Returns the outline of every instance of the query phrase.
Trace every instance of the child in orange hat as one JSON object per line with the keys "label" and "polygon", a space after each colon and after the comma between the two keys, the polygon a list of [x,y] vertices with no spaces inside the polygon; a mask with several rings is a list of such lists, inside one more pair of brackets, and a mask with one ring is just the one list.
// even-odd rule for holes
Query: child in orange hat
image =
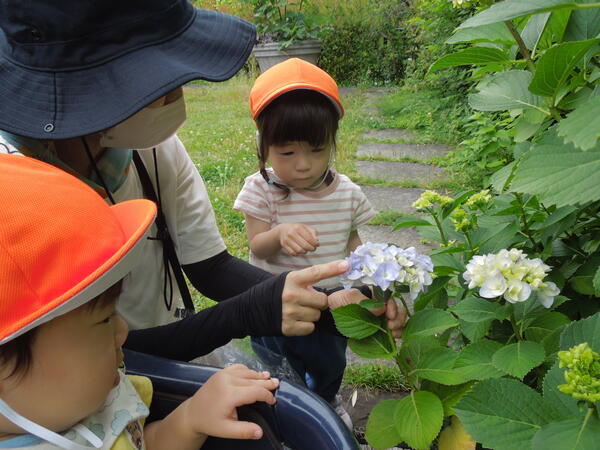
{"label": "child in orange hat", "polygon": [[[250,93],[251,112],[257,126],[257,149],[260,171],[246,178],[244,187],[235,201],[234,208],[244,213],[251,252],[250,262],[274,274],[299,269],[345,257],[361,243],[357,228],[375,217],[375,212],[360,188],[344,175],[335,172],[331,166],[335,152],[338,123],[344,112],[336,83],[331,76],[316,66],[301,59],[293,58],[274,66],[258,77]],[[334,332],[318,330],[309,336],[288,338],[269,337],[252,340],[286,357],[301,376],[305,377],[310,388],[334,405],[346,423],[350,424],[349,417],[342,408],[336,394],[340,386],[345,366],[346,339]],[[340,286],[337,277],[325,280],[317,286],[329,288]]]}
{"label": "child in orange hat", "polygon": [[209,435],[232,438],[258,439],[263,433],[257,424],[235,421],[235,407],[257,401],[276,402],[271,391],[279,384],[266,373],[257,373],[240,365],[232,366],[217,373],[194,395],[164,419],[143,427],[152,391],[150,381],[142,377],[127,377],[118,369],[123,359],[121,348],[129,330],[115,310],[122,279],[138,263],[140,244],[156,214],[155,204],[147,200],[133,200],[109,206],[90,188],[71,175],[39,161],[21,156],[0,154],[0,448],[130,449],[151,448],[197,449]]}

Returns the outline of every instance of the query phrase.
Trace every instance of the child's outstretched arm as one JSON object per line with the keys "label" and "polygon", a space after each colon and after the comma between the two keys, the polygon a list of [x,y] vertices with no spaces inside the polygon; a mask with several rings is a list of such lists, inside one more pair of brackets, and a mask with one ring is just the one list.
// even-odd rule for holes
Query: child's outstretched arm
{"label": "child's outstretched arm", "polygon": [[246,228],[251,250],[258,258],[267,258],[282,249],[292,256],[295,256],[316,250],[319,244],[316,230],[309,226],[301,223],[283,223],[271,228],[269,224],[245,213]]}
{"label": "child's outstretched arm", "polygon": [[163,420],[154,422],[145,427],[144,433],[147,450],[170,450],[174,448],[181,450],[195,450],[202,446],[208,436],[239,439],[261,439],[263,432],[259,425],[253,423],[238,421],[236,407],[261,401],[271,404],[275,404],[275,397],[271,391],[278,387],[280,381],[270,377],[267,372],[255,372],[238,363],[219,371],[208,380],[194,395],[183,403]]}

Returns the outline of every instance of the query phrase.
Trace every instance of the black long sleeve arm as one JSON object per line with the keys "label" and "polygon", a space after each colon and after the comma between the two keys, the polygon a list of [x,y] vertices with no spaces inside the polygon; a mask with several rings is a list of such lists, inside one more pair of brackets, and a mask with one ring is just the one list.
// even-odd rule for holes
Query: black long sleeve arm
{"label": "black long sleeve arm", "polygon": [[263,281],[273,277],[271,274],[242,260],[231,255],[225,249],[224,251],[206,260],[195,263],[181,266],[186,275],[194,287],[200,292],[207,297],[218,302],[228,299],[249,289],[253,286]]}
{"label": "black long sleeve arm", "polygon": [[240,294],[179,321],[169,324],[130,332],[124,347],[129,349],[177,360],[187,361],[203,355],[225,344],[234,338],[241,338],[247,336],[281,336],[282,311],[281,304],[281,297],[287,273],[277,276],[271,276],[265,281]]}

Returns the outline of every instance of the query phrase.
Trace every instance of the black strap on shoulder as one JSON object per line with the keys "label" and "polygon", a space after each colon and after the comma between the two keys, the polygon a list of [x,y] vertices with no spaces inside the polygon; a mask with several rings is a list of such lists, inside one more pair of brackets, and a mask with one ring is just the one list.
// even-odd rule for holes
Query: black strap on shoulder
{"label": "black strap on shoulder", "polygon": [[[166,269],[164,290],[165,302],[168,311],[172,305],[172,285],[170,301],[166,298],[167,282],[172,283],[168,271],[168,266],[170,265],[185,306],[185,312],[178,315],[182,318],[195,312],[194,305],[179,261],[175,250],[173,241],[170,235],[162,208],[160,197],[156,193],[146,168],[138,152],[133,150],[133,159],[141,182],[145,197],[157,204],[157,214],[155,222],[158,230],[158,234],[157,239],[161,241],[163,246],[163,256]],[[155,149],[153,149],[156,166],[156,156]],[[158,171],[156,167],[157,184],[158,182]]]}

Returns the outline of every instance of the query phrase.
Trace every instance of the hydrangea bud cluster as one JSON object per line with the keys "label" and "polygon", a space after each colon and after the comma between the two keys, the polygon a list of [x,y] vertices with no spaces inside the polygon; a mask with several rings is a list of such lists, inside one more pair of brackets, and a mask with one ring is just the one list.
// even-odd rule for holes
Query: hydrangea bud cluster
{"label": "hydrangea bud cluster", "polygon": [[415,201],[412,205],[415,209],[422,210],[426,209],[431,208],[437,205],[442,206],[442,207],[452,203],[453,199],[450,197],[441,195],[435,191],[427,190],[421,194],[420,198]]}
{"label": "hydrangea bud cluster", "polygon": [[487,189],[479,192],[470,196],[465,203],[465,205],[472,209],[481,210],[488,206],[491,201],[492,197],[489,190]]}
{"label": "hydrangea bud cluster", "polygon": [[539,258],[530,259],[519,249],[504,249],[496,254],[477,255],[472,258],[467,265],[463,277],[467,282],[470,289],[479,288],[479,296],[486,298],[494,298],[503,296],[506,301],[513,303],[526,301],[533,291],[537,293],[537,298],[544,307],[549,308],[553,303],[555,298],[559,293],[558,287],[552,282],[543,281],[549,271],[550,267],[542,262]]}
{"label": "hydrangea bud cluster", "polygon": [[564,393],[570,395],[575,399],[593,403],[600,401],[600,355],[592,350],[587,343],[582,343],[566,351],[562,351],[558,352],[559,360],[559,367],[566,368],[565,375],[566,384],[557,386],[559,390]]}
{"label": "hydrangea bud cluster", "polygon": [[461,208],[456,208],[458,209],[453,210],[450,216],[450,221],[454,224],[455,231],[459,232],[463,232],[468,231],[474,228],[474,223],[470,219],[468,213],[465,209]]}
{"label": "hydrangea bud cluster", "polygon": [[340,276],[341,283],[347,290],[357,281],[364,284],[377,286],[384,291],[390,288],[392,292],[401,286],[407,286],[409,290],[409,295],[413,300],[427,286],[432,283],[433,264],[429,256],[418,253],[414,247],[403,249],[396,246],[380,243],[372,243],[368,242],[356,248],[347,259],[350,264],[349,270],[344,274]]}

